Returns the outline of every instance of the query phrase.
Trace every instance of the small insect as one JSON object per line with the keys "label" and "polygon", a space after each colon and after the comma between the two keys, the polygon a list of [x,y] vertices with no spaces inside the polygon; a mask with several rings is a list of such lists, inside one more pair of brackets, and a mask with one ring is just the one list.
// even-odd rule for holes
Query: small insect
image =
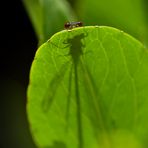
{"label": "small insect", "polygon": [[72,29],[78,27],[82,27],[83,25],[83,23],[81,22],[67,22],[66,24],[65,22],[64,28],[67,29]]}

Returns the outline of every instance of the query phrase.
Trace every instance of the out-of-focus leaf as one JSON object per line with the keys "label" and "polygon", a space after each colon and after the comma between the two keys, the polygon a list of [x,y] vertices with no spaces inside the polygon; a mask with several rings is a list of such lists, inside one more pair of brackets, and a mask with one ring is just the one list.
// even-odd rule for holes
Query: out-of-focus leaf
{"label": "out-of-focus leaf", "polygon": [[143,0],[80,0],[77,5],[77,10],[83,21],[87,24],[91,24],[96,25],[94,24],[103,25],[112,26],[120,29],[125,31],[134,36],[144,43],[148,45],[148,24],[146,20],[144,8],[144,4]]}
{"label": "out-of-focus leaf", "polygon": [[31,19],[31,20],[36,32],[39,39],[40,44],[44,42],[53,34],[58,31],[63,29],[64,27],[64,23],[67,21],[75,20],[76,18],[70,6],[66,0],[23,0],[25,6]]}
{"label": "out-of-focus leaf", "polygon": [[31,68],[30,78],[30,82],[28,90],[28,107],[27,105],[28,117],[33,137],[38,147],[47,148],[130,148],[147,148],[148,144],[147,140],[148,134],[148,66],[148,53],[141,43],[122,31],[109,27],[98,27],[93,26],[89,27],[82,27],[73,29],[69,31],[65,30],[56,34],[38,49]]}
{"label": "out-of-focus leaf", "polygon": [[42,22],[43,24],[42,20],[43,22],[42,15],[42,11],[41,0],[23,0],[24,5],[29,15],[30,19],[32,23],[37,36],[40,41],[43,37],[43,27]]}

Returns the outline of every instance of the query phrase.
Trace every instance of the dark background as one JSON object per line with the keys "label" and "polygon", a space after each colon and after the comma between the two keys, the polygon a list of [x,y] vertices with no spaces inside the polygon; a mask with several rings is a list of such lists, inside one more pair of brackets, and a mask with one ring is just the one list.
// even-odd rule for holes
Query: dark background
{"label": "dark background", "polygon": [[29,70],[37,48],[37,39],[34,32],[26,12],[21,1],[22,0],[3,0],[0,4],[0,29],[1,29],[0,33],[1,39],[0,38],[1,44],[0,49],[0,79],[1,77],[0,84],[0,110],[1,114],[0,125],[0,148],[35,148],[29,129],[29,125],[27,120],[26,109],[27,98],[26,95],[27,87],[29,79]]}

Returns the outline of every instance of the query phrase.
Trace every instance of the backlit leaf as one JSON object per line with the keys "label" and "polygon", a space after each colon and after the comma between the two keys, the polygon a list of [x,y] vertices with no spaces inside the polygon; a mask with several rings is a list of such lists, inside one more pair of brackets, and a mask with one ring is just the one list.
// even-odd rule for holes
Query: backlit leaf
{"label": "backlit leaf", "polygon": [[56,34],[40,47],[37,52],[31,68],[30,78],[30,82],[28,90],[28,103],[27,108],[30,125],[33,137],[38,147],[47,148],[130,148],[147,148],[148,144],[147,140],[148,134],[148,53],[141,43],[127,34],[119,30],[109,27],[87,26],[89,27],[81,27],[70,30],[64,30]]}

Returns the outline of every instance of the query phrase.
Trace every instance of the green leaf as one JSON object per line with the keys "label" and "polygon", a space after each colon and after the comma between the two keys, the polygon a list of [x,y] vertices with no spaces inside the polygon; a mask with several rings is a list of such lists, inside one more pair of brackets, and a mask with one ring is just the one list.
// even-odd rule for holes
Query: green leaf
{"label": "green leaf", "polygon": [[32,23],[34,27],[36,33],[38,37],[40,44],[46,42],[49,37],[59,30],[62,30],[64,26],[63,25],[66,21],[75,20],[76,17],[69,4],[66,0],[23,0],[24,5],[30,17]]}
{"label": "green leaf", "polygon": [[103,25],[112,26],[118,28],[127,32],[137,38],[141,41],[146,44],[148,44],[148,28],[147,30],[148,23],[146,19],[147,18],[145,8],[147,11],[147,4],[145,1],[147,0],[90,0],[79,0],[77,4],[77,9],[78,13],[81,17],[81,19],[86,23],[84,24]]}
{"label": "green leaf", "polygon": [[87,26],[89,27],[81,27],[70,30],[64,30],[56,34],[40,47],[37,52],[31,68],[30,78],[30,82],[28,90],[28,106],[27,104],[28,117],[33,137],[38,147],[51,148],[134,148],[146,148],[148,144],[147,142],[148,132],[148,64],[148,53],[141,43],[127,34],[119,30],[109,27]]}
{"label": "green leaf", "polygon": [[42,35],[43,35],[42,26],[42,12],[41,14],[42,10],[41,4],[40,2],[42,1],[38,0],[23,0],[23,3],[28,13],[33,26],[35,31],[38,38],[39,39],[43,38]]}

